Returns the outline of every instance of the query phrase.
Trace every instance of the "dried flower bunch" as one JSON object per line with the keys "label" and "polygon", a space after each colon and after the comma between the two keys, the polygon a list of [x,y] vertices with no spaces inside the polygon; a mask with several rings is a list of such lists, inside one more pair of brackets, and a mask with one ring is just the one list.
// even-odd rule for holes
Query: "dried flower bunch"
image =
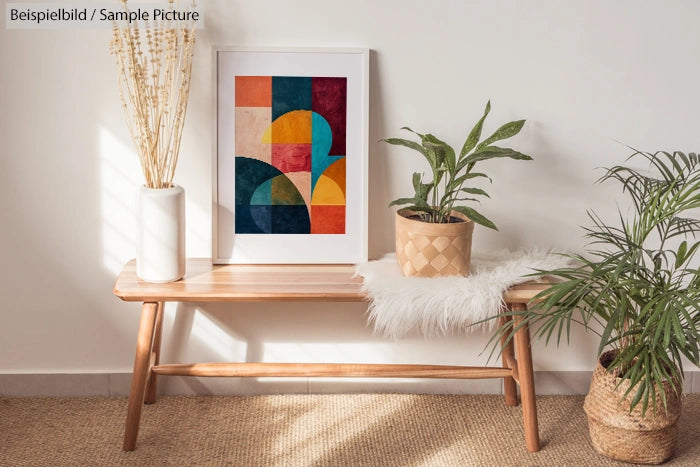
{"label": "dried flower bunch", "polygon": [[[114,24],[110,53],[115,56],[119,75],[119,90],[129,129],[138,152],[147,188],[167,188],[171,186],[178,157],[190,86],[195,35],[194,22],[172,21],[161,21],[146,24],[144,29],[140,30],[137,23]],[[168,0],[169,8],[175,9],[174,0]],[[122,0],[124,9],[128,12],[127,0]]]}

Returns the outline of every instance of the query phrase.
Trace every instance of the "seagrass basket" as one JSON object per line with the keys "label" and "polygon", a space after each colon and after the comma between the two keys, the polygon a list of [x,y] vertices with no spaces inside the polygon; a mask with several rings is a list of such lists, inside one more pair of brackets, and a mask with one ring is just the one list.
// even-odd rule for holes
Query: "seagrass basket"
{"label": "seagrass basket", "polygon": [[463,214],[453,211],[450,215],[462,221],[442,224],[423,222],[412,217],[417,217],[417,213],[407,209],[401,209],[396,214],[396,250],[397,258],[404,276],[415,276],[428,277],[452,275],[468,276],[470,272],[471,246],[474,223]]}
{"label": "seagrass basket", "polygon": [[641,402],[630,412],[631,402],[635,389],[623,400],[623,396],[629,386],[629,381],[625,381],[617,388],[620,378],[606,370],[607,363],[612,361],[616,351],[610,351],[601,355],[593,374],[589,394],[585,397],[584,410],[588,416],[589,432],[593,446],[597,452],[616,460],[641,464],[660,464],[671,457],[677,445],[677,422],[681,411],[680,386],[673,387],[668,381],[663,382],[667,401],[667,409],[665,409],[661,397],[656,394],[656,415],[650,405],[643,418]]}

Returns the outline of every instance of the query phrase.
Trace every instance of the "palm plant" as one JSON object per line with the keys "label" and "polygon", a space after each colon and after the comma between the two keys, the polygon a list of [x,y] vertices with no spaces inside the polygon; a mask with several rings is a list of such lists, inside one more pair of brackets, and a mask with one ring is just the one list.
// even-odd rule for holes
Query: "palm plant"
{"label": "palm plant", "polygon": [[666,407],[666,395],[663,382],[668,381],[677,392],[683,377],[683,356],[698,366],[698,326],[700,322],[700,274],[693,260],[700,245],[694,238],[700,229],[700,220],[689,217],[689,211],[700,207],[700,163],[697,154],[660,152],[650,153],[635,151],[629,159],[646,159],[650,165],[648,170],[641,171],[622,164],[609,168],[599,181],[613,180],[622,184],[623,193],[628,193],[632,203],[631,214],[625,217],[619,209],[617,225],[606,224],[594,211],[588,213],[593,225],[584,230],[591,241],[587,256],[567,255],[576,265],[547,271],[538,271],[537,275],[550,275],[559,280],[535,297],[530,310],[503,314],[522,318],[501,327],[498,334],[510,336],[523,325],[538,325],[535,337],[545,337],[548,343],[555,335],[558,344],[564,334],[568,338],[572,322],[579,323],[600,336],[599,357],[607,347],[617,351],[607,370],[630,384],[623,397],[631,397],[631,409],[641,402],[643,415],[651,402],[655,414],[657,393]]}
{"label": "palm plant", "polygon": [[412,177],[414,196],[409,198],[400,198],[391,202],[389,206],[398,205],[408,205],[409,210],[419,212],[421,221],[435,223],[448,223],[454,221],[450,213],[454,211],[460,212],[476,223],[498,230],[494,223],[471,207],[454,204],[459,202],[470,201],[480,202],[474,195],[490,197],[482,188],[465,186],[466,182],[479,178],[491,179],[486,173],[473,171],[479,161],[497,158],[508,158],[520,160],[531,160],[531,157],[509,148],[496,147],[493,143],[512,137],[519,133],[526,120],[513,121],[503,125],[489,137],[479,143],[483,125],[491,107],[488,100],[483,115],[468,135],[458,157],[454,149],[446,143],[431,134],[421,134],[407,127],[402,128],[420,137],[421,143],[400,138],[389,138],[381,140],[390,144],[407,147],[418,151],[427,161],[431,171],[432,179],[426,183],[423,182],[423,174],[416,172]]}

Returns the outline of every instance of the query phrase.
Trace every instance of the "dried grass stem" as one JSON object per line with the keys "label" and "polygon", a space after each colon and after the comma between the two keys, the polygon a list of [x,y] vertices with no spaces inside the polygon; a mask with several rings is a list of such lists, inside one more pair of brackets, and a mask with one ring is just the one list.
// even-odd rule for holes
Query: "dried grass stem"
{"label": "dried grass stem", "polygon": [[[119,91],[129,130],[136,147],[147,188],[166,188],[171,186],[177,164],[191,81],[192,62],[195,33],[193,22],[165,21],[146,25],[141,30],[136,23],[115,24],[110,49],[116,60],[119,78]],[[128,11],[127,1],[123,1],[124,9]],[[146,41],[142,41],[142,31],[146,36]],[[170,0],[170,8],[176,7]]]}

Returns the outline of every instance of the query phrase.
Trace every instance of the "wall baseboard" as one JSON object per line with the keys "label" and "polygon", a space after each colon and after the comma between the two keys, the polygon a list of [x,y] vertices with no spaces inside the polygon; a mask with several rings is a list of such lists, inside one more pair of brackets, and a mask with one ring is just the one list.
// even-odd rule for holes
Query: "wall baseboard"
{"label": "wall baseboard", "polygon": [[[471,380],[374,378],[370,379],[347,378],[205,378],[161,377],[159,381],[159,393],[167,395],[219,395],[360,393],[375,393],[384,392],[407,393],[480,394],[502,394],[502,379]],[[65,374],[52,373],[48,374],[0,374],[0,396],[46,397],[91,396],[127,396],[130,390],[131,373],[85,373]],[[581,395],[588,393],[591,371],[541,371],[534,374],[537,395]],[[686,372],[684,393],[700,393],[700,371]]]}

